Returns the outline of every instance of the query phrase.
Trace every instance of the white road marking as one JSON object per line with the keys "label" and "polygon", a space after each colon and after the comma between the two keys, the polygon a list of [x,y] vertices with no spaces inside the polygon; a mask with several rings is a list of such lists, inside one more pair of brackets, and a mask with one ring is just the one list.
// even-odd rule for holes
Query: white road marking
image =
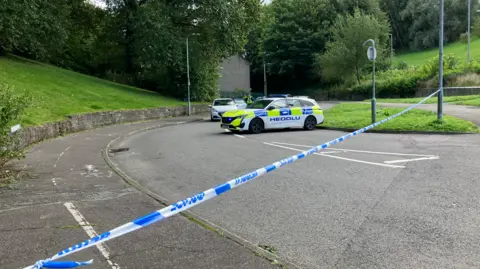
{"label": "white road marking", "polygon": [[181,122],[177,122],[177,124],[183,124],[187,122],[183,121]]}
{"label": "white road marking", "polygon": [[52,182],[55,187],[57,185],[56,180],[57,179],[61,179],[59,178],[52,178]]}
{"label": "white road marking", "polygon": [[69,150],[70,147],[67,147],[59,156],[53,166],[55,169],[60,159],[64,154],[65,152]]}
{"label": "white road marking", "polygon": [[240,138],[244,138],[246,137],[241,135],[235,134],[234,134],[228,129],[224,129],[227,133],[231,133],[235,136]]}
{"label": "white road marking", "polygon": [[[344,160],[361,163],[367,164],[380,166],[394,168],[405,168],[405,166],[393,165],[388,164],[371,162],[354,159],[347,158],[325,154],[317,153],[312,153],[315,155],[333,158]],[[287,149],[296,151],[303,152],[304,150],[288,147],[270,143],[264,142],[264,144],[273,146]]]}
{"label": "white road marking", "polygon": [[[332,150],[336,150],[346,152],[354,152],[372,154],[385,155],[404,156],[423,157],[439,157],[434,155],[418,154],[397,153],[387,152],[367,151],[361,150],[356,150],[337,148],[328,148]],[[284,143],[278,142],[273,142],[271,143],[277,144],[295,146],[312,148],[313,146]]]}
{"label": "white road marking", "polygon": [[[96,232],[83,216],[75,207],[72,203],[68,202],[63,204],[64,205],[87,234],[90,238],[92,238],[99,235]],[[112,269],[120,269],[120,266],[110,260],[110,253],[106,246],[102,243],[96,245],[97,248],[104,257]]]}
{"label": "white road marking", "polygon": [[439,157],[437,156],[433,156],[431,157],[427,157],[411,159],[391,160],[393,161],[384,161],[384,163],[390,164],[395,163],[410,162],[415,161],[426,160],[430,160],[439,159]]}

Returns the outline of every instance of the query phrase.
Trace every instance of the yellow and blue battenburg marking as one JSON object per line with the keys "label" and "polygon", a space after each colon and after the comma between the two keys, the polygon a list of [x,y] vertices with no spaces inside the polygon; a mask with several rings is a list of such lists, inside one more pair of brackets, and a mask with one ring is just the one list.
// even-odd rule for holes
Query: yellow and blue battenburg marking
{"label": "yellow and blue battenburg marking", "polygon": [[[116,228],[65,250],[61,251],[50,259],[43,261],[39,261],[33,265],[23,269],[60,268],[72,268],[89,264],[93,261],[84,262],[64,261],[55,262],[55,260],[104,242],[147,226],[179,213],[222,194],[279,168],[303,158],[316,152],[341,142],[351,137],[355,136],[397,117],[406,113],[417,106],[423,103],[441,90],[438,90],[433,93],[421,101],[398,113],[378,122],[328,142],[271,164],[212,188],[171,205],[130,222]],[[311,111],[315,114],[315,107]],[[301,113],[310,113],[308,110]],[[65,267],[58,267],[61,265]]]}

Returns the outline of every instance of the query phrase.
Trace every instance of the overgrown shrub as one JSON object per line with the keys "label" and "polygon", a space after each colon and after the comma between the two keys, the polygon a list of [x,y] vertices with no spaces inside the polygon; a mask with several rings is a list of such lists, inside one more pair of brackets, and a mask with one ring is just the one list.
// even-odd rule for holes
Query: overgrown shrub
{"label": "overgrown shrub", "polygon": [[468,43],[468,33],[462,33],[460,36],[459,41],[462,43],[466,43],[464,44]]}
{"label": "overgrown shrub", "polygon": [[19,146],[19,133],[11,134],[11,127],[18,122],[23,111],[27,107],[30,102],[30,97],[16,93],[14,90],[6,85],[0,84],[0,168],[8,161],[15,158],[19,159],[24,156],[24,151]]}

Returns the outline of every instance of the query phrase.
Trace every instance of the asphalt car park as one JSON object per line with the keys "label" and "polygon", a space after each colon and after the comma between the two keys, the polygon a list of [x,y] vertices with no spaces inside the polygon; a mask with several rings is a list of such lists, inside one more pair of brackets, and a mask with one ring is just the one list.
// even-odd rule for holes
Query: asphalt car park
{"label": "asphalt car park", "polygon": [[[273,246],[280,257],[302,268],[470,268],[480,265],[480,258],[477,254],[480,226],[478,197],[480,193],[480,184],[477,180],[480,173],[480,137],[476,135],[449,136],[445,135],[411,135],[366,133],[350,139],[294,163],[281,168],[190,210],[213,224],[232,233],[252,244]],[[268,131],[260,134],[235,134],[220,128],[219,123],[205,121],[139,133],[122,141],[118,146],[130,148],[129,152],[118,154],[112,159],[118,167],[141,184],[173,203],[239,176],[340,136],[343,132],[319,130]]]}

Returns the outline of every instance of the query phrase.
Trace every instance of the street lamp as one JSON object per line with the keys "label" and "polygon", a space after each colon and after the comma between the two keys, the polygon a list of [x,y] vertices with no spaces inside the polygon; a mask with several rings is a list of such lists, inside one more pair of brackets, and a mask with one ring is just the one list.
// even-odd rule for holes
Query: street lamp
{"label": "street lamp", "polygon": [[440,122],[443,118],[443,50],[444,28],[444,0],[440,0],[440,13],[439,46],[439,88],[437,106],[437,118]]}
{"label": "street lamp", "polygon": [[470,24],[471,18],[471,0],[466,1],[468,2],[468,8],[468,54],[467,58],[469,63],[470,61],[470,40],[471,34],[470,36],[471,28],[470,30],[471,26]]}
{"label": "street lamp", "polygon": [[190,85],[189,66],[189,41],[188,43],[189,36],[194,35],[192,36],[197,36],[200,34],[196,33],[192,33],[186,36],[186,49],[187,67],[187,88],[188,110],[188,116],[191,116],[191,108],[190,91]]}
{"label": "street lamp", "polygon": [[372,123],[376,123],[376,108],[375,87],[375,62],[376,56],[375,41],[372,39],[368,39],[370,40],[365,41],[363,45],[364,47],[368,42],[372,43],[372,46],[368,47],[367,54],[368,59],[373,62],[372,79],[372,99],[371,103],[372,119]]}

